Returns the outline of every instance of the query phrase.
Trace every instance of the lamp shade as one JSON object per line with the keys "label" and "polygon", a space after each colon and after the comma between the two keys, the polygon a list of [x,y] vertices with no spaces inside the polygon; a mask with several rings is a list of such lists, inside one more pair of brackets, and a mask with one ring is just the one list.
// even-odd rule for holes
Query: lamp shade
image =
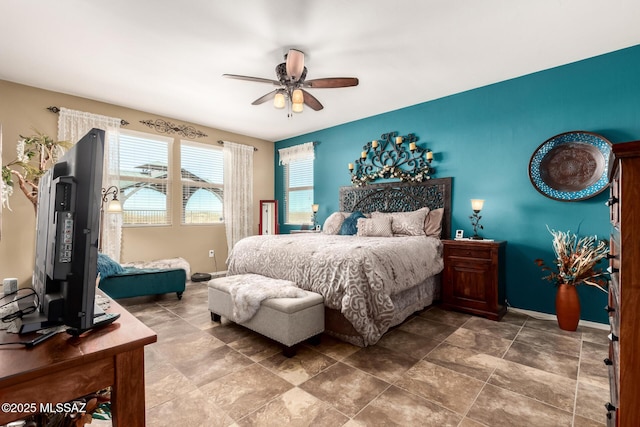
{"label": "lamp shade", "polygon": [[292,102],[292,111],[296,113],[301,113],[303,110],[303,104],[301,103]]}
{"label": "lamp shade", "polygon": [[317,213],[319,208],[319,204],[312,204],[312,211],[315,213]]}
{"label": "lamp shade", "polygon": [[274,107],[278,109],[281,109],[285,107],[286,103],[285,95],[283,93],[279,92],[275,94],[274,101]]}
{"label": "lamp shade", "polygon": [[295,89],[292,94],[292,102],[295,103],[300,103],[300,104],[304,102],[304,97],[303,93],[301,89]]}
{"label": "lamp shade", "polygon": [[472,210],[477,211],[481,211],[483,208],[484,200],[482,199],[471,199],[471,202]]}
{"label": "lamp shade", "polygon": [[287,54],[286,59],[286,71],[288,76],[294,81],[299,80],[301,76],[304,69],[304,53],[298,50],[294,49],[290,49]]}
{"label": "lamp shade", "polygon": [[110,201],[109,202],[107,206],[107,212],[112,213],[120,213],[123,211],[122,206],[119,200],[115,199]]}

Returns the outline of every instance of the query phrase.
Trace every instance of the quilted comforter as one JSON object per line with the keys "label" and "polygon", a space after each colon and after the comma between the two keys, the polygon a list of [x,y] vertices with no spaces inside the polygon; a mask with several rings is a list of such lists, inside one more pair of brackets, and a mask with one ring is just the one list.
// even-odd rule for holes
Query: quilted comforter
{"label": "quilted comforter", "polygon": [[362,237],[308,233],[302,234],[252,236],[239,241],[234,247],[228,259],[228,275],[254,273],[273,278],[293,281],[301,288],[321,294],[324,298],[326,306],[340,311],[363,337],[365,346],[375,344],[388,329],[393,318],[394,306],[390,296],[423,282],[427,278],[441,272],[443,268],[442,247],[439,239],[425,236],[413,237]]}

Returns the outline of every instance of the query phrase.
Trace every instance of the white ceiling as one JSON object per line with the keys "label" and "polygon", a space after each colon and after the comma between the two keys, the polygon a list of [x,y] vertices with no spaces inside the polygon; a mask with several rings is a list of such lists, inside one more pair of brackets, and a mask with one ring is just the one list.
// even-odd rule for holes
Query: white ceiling
{"label": "white ceiling", "polygon": [[[270,140],[278,140],[381,113],[624,48],[640,43],[640,1],[636,0],[286,0],[57,0],[4,0],[0,2],[0,79],[107,102],[177,119]],[[270,85],[222,78],[224,72],[275,79],[275,68],[290,46],[305,51],[309,79],[340,76],[360,78],[360,85],[352,88],[310,90],[326,107],[317,113],[308,108],[288,120],[286,111],[274,109],[270,103],[252,107],[251,102],[274,88]]]}

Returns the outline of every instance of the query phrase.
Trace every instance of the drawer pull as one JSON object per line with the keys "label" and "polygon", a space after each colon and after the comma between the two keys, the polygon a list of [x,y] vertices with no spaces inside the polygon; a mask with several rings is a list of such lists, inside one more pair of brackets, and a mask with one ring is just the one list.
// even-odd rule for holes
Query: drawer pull
{"label": "drawer pull", "polygon": [[610,403],[608,402],[604,405],[606,409],[606,410],[610,412],[616,410],[616,407]]}
{"label": "drawer pull", "polygon": [[613,365],[613,361],[611,359],[607,358],[604,359],[604,363],[606,366],[610,366]]}
{"label": "drawer pull", "polygon": [[617,255],[611,253],[607,253],[606,258],[606,259],[610,260],[613,259],[617,259]]}
{"label": "drawer pull", "polygon": [[604,308],[607,313],[611,313],[616,311],[615,308],[608,305]]}
{"label": "drawer pull", "polygon": [[605,204],[605,205],[610,207],[611,206],[617,203],[618,203],[619,199],[615,197],[610,197],[612,198],[609,198]]}

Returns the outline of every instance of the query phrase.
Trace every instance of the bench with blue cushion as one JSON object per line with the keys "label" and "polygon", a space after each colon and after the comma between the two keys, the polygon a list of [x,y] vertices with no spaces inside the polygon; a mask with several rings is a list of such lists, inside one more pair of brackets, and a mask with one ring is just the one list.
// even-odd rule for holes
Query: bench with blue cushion
{"label": "bench with blue cushion", "polygon": [[157,268],[143,268],[123,267],[119,264],[103,254],[99,254],[98,261],[98,270],[100,277],[99,288],[112,298],[116,299],[176,292],[178,299],[181,299],[186,285],[186,271],[182,268],[163,269]]}

